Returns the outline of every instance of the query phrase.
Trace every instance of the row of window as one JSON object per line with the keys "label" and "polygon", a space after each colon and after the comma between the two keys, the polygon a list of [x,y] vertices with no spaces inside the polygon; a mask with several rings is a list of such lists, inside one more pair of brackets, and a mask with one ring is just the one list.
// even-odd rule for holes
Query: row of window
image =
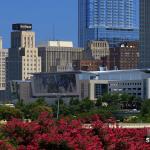
{"label": "row of window", "polygon": [[24,70],[29,70],[33,71],[40,70],[40,68],[36,69],[38,68],[32,68],[34,69],[30,68],[24,68]]}
{"label": "row of window", "polygon": [[109,86],[113,86],[124,85],[142,85],[142,83],[110,83]]}
{"label": "row of window", "polygon": [[[24,66],[36,66],[38,65],[36,64],[24,64]],[[38,64],[39,67],[41,65],[39,64]]]}
{"label": "row of window", "polygon": [[92,43],[93,47],[107,47],[107,44],[105,43],[93,43],[93,45]]}

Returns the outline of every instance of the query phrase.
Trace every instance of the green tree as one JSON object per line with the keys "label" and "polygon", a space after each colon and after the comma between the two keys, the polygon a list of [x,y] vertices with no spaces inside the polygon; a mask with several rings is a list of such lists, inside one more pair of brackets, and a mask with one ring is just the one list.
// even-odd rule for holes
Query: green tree
{"label": "green tree", "polygon": [[13,107],[5,106],[0,106],[0,120],[9,120],[13,118],[20,118],[21,119],[23,115],[21,111],[18,109]]}
{"label": "green tree", "polygon": [[44,98],[42,97],[38,98],[35,102],[35,105],[40,106],[48,106],[48,105]]}
{"label": "green tree", "polygon": [[98,107],[102,106],[102,97],[99,97],[96,102],[96,106]]}
{"label": "green tree", "polygon": [[69,105],[79,105],[80,102],[79,99],[75,99],[71,98],[69,102]]}
{"label": "green tree", "polygon": [[129,100],[129,95],[125,93],[121,93],[123,94],[120,94],[120,102],[128,102]]}
{"label": "green tree", "polygon": [[41,107],[39,104],[38,106],[31,108],[30,112],[31,112],[30,116],[31,114],[31,119],[34,120],[36,120],[41,113],[44,112],[48,112],[49,114],[53,114],[51,113],[53,112],[51,107],[47,106],[42,105],[44,106],[41,105]]}
{"label": "green tree", "polygon": [[142,105],[141,110],[141,116],[143,116],[150,115],[150,99],[146,100],[145,100]]}
{"label": "green tree", "polygon": [[19,109],[24,106],[24,102],[21,98],[21,100],[19,99],[16,104],[15,107]]}
{"label": "green tree", "polygon": [[93,101],[88,99],[89,98],[86,98],[82,100],[79,105],[80,112],[85,112],[90,111],[93,107],[94,109],[94,102]]}
{"label": "green tree", "polygon": [[48,106],[48,105],[44,99],[42,98],[37,99],[35,102],[26,103],[26,104],[21,100],[19,100],[16,104],[16,108],[17,108],[23,113],[23,117],[27,119],[36,119],[37,116],[43,111],[43,112],[46,111],[52,113],[52,108]]}
{"label": "green tree", "polygon": [[105,93],[102,97],[102,102],[106,102],[111,105],[115,105],[119,103],[119,98],[120,100],[119,95],[118,93]]}
{"label": "green tree", "polygon": [[[61,98],[59,101],[59,115],[64,115],[64,116],[72,114],[71,113],[69,107],[70,106],[65,103],[64,102]],[[53,106],[52,104],[53,114],[55,118],[57,116],[58,106],[58,102],[57,100]]]}

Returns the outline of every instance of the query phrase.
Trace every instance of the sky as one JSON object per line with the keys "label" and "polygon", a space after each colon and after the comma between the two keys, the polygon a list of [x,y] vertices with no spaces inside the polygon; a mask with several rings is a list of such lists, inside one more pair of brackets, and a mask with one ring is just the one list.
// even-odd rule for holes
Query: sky
{"label": "sky", "polygon": [[10,46],[10,37],[11,27],[13,23],[32,23],[33,27],[33,31],[37,32],[36,33],[36,42],[37,44],[43,41],[54,40],[52,39],[59,40],[68,40],[73,41],[74,45],[77,46],[77,26],[78,28],[77,18],[78,14],[77,13],[77,0],[1,0],[0,5],[0,36],[2,36],[3,40],[3,47],[5,48],[9,48]]}

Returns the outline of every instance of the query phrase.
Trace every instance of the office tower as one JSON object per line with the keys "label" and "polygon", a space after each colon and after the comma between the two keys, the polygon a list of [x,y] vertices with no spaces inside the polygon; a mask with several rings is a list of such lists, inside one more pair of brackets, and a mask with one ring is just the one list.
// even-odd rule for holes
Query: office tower
{"label": "office tower", "polygon": [[139,42],[137,41],[131,41],[129,42],[124,42],[120,44],[120,46],[114,48],[110,48],[110,58],[109,60],[110,64],[110,68],[111,70],[116,69],[122,70],[127,69],[136,69],[138,68],[139,56]]}
{"label": "office tower", "polygon": [[80,47],[86,47],[88,41],[91,40],[104,40],[109,42],[111,48],[115,46],[119,43],[125,41],[130,41],[139,40],[139,0],[78,0],[78,43]]}
{"label": "office tower", "polygon": [[150,0],[140,0],[140,56],[139,67],[142,68],[150,68],[150,26],[149,28],[150,22]]}
{"label": "office tower", "polygon": [[75,60],[82,60],[83,48],[75,48],[73,47],[73,43],[68,41],[49,41],[45,44],[43,44],[38,46],[39,54],[41,56],[42,60],[42,72],[54,72],[67,71],[71,71],[73,69],[72,66],[72,61]]}
{"label": "office tower", "polygon": [[6,90],[6,71],[7,73],[6,64],[6,59],[8,56],[8,49],[3,49],[2,46],[2,40],[0,37],[0,91],[5,90]]}
{"label": "office tower", "polygon": [[3,46],[2,45],[2,37],[0,37],[0,48],[1,50]]}
{"label": "office tower", "polygon": [[32,30],[32,25],[30,24],[13,24],[12,27],[13,30],[11,34],[11,48],[9,49],[8,66],[8,79],[11,80],[25,80],[30,79],[30,78],[32,75],[32,73],[41,72],[41,57],[38,56],[38,50],[35,46],[35,34]]}
{"label": "office tower", "polygon": [[6,71],[7,73],[6,64],[6,59],[8,56],[8,49],[0,49],[0,90],[5,90],[6,88]]}

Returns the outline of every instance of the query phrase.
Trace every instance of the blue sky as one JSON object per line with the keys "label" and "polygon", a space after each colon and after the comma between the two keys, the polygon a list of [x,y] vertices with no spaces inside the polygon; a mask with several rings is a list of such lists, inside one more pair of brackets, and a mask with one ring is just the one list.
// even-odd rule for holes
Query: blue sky
{"label": "blue sky", "polygon": [[10,47],[10,40],[11,24],[14,23],[18,23],[22,22],[25,23],[32,23],[33,25],[33,29],[36,33],[36,39],[37,43],[41,41],[46,41],[52,39],[53,39],[53,30],[55,25],[55,38],[58,40],[72,40],[74,43],[76,47],[77,45],[77,26],[78,28],[77,19],[77,0],[1,0],[0,5],[0,34],[3,38],[4,47],[6,48]]}

